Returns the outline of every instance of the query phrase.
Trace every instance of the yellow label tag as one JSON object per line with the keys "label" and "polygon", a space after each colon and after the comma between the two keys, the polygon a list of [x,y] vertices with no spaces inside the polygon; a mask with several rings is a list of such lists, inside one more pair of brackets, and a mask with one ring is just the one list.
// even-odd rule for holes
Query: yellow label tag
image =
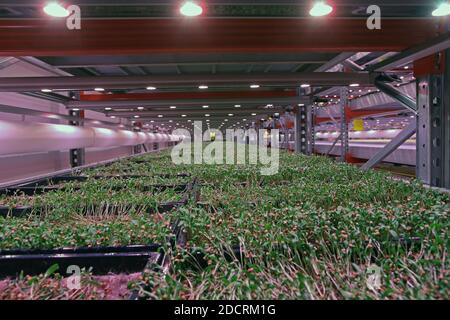
{"label": "yellow label tag", "polygon": [[364,131],[364,121],[361,119],[354,119],[353,122],[353,130],[356,131]]}

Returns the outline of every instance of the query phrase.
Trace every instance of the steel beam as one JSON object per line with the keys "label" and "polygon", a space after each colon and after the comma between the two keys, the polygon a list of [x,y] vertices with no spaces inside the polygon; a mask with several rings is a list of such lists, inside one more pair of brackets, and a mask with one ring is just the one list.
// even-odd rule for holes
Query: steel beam
{"label": "steel beam", "polygon": [[57,67],[51,65],[37,58],[29,56],[24,56],[22,57],[18,57],[19,60],[33,65],[37,67],[45,70],[60,76],[71,76],[73,75],[69,73],[62,70]]}
{"label": "steel beam", "polygon": [[111,94],[102,94],[94,93],[96,94],[82,93],[81,92],[79,101],[112,101],[125,100],[129,101],[134,100],[175,100],[198,99],[235,99],[258,98],[263,98],[272,99],[290,97],[296,97],[297,95],[295,90],[268,90],[262,89],[260,90],[250,90],[228,91],[195,90],[193,91],[160,91],[160,90],[142,93],[125,93],[121,94],[117,93]]}
{"label": "steel beam", "polygon": [[450,32],[447,32],[441,35],[423,43],[421,45],[410,48],[379,63],[371,66],[368,69],[371,71],[382,72],[391,70],[409,63],[431,55],[444,50],[450,48]]}
{"label": "steel beam", "polygon": [[415,134],[416,130],[416,121],[414,120],[406,127],[393,139],[387,144],[370,159],[360,168],[363,170],[368,170],[372,168],[382,161],[393,152],[406,141]]}
{"label": "steel beam", "polygon": [[156,111],[146,111],[142,110],[132,111],[109,111],[105,114],[109,116],[128,117],[133,117],[134,115],[138,115],[142,117],[149,117],[153,116],[157,117],[159,115],[170,116],[172,115],[181,116],[181,114],[192,115],[199,115],[203,116],[204,114],[217,115],[226,115],[230,113],[237,115],[250,115],[251,113],[264,114],[266,113],[271,114],[277,112],[283,111],[283,107],[275,107],[268,109],[254,108],[250,109],[240,107],[242,108],[224,109],[212,108],[204,109],[200,108],[187,110],[183,109],[178,110],[176,109],[168,109]]}
{"label": "steel beam", "polygon": [[110,66],[133,67],[172,66],[176,65],[181,66],[212,65],[249,64],[256,64],[260,65],[273,64],[316,64],[325,63],[334,55],[331,53],[293,53],[251,54],[223,54],[213,53],[211,54],[170,54],[172,55],[162,54],[134,56],[79,56],[45,57],[43,60],[56,67],[63,68],[78,68],[89,67]]}
{"label": "steel beam", "polygon": [[398,101],[404,106],[408,109],[416,114],[417,112],[417,105],[416,100],[409,96],[396,89],[390,85],[386,83],[379,81],[375,81],[375,86],[382,92],[386,94],[392,98]]}
{"label": "steel beam", "polygon": [[328,150],[325,154],[327,156],[329,156],[332,151],[336,145],[339,140],[341,139],[342,135],[343,134],[339,134],[333,142],[329,149]]}
{"label": "steel beam", "polygon": [[[400,51],[421,43],[435,35],[435,19],[384,19],[382,29],[373,37],[373,31],[365,28],[365,19],[344,18],[339,19],[257,18],[245,18],[183,19],[177,18],[127,19],[84,19],[82,29],[75,32],[67,29],[65,19],[54,19],[50,22],[46,19],[5,19],[0,21],[1,56],[56,56],[129,54],[138,55],[150,54],[240,52],[254,53],[297,52]],[[413,25],[416,32],[410,32]]]}
{"label": "steel beam", "polygon": [[14,57],[1,57],[0,60],[0,70],[3,69],[8,68],[10,66],[15,64],[21,61]]}
{"label": "steel beam", "polygon": [[[386,94],[382,92],[371,92],[371,93],[352,99],[349,103],[352,108],[352,110],[376,108],[397,107],[404,108],[401,106],[399,106],[399,101]],[[415,81],[396,88],[403,96],[416,97],[416,85]]]}
{"label": "steel beam", "polygon": [[70,101],[65,105],[69,108],[74,108],[98,110],[102,110],[106,107],[117,109],[123,108],[126,109],[135,108],[139,106],[146,107],[161,107],[174,105],[181,110],[183,106],[195,106],[210,105],[209,109],[205,109],[205,113],[206,111],[214,108],[211,106],[227,105],[233,109],[239,109],[234,107],[234,103],[239,103],[244,107],[250,105],[260,105],[270,103],[280,105],[287,105],[299,103],[304,103],[299,97],[289,97],[287,98],[280,98],[276,99],[270,98],[235,99],[188,99],[166,100],[120,101]]}
{"label": "steel beam", "polygon": [[336,56],[332,59],[325,63],[321,66],[316,69],[315,72],[325,72],[335,66],[339,64],[348,59],[356,53],[354,52],[344,52]]}
{"label": "steel beam", "polygon": [[348,60],[344,60],[342,63],[344,66],[355,72],[360,72],[364,71],[364,67],[363,67],[352,61],[347,59]]}
{"label": "steel beam", "polygon": [[261,85],[271,85],[278,84],[296,86],[301,82],[305,82],[315,86],[341,86],[348,85],[352,83],[358,83],[362,85],[370,85],[374,81],[374,76],[366,72],[360,73],[349,73],[313,72],[311,73],[268,73],[234,74],[172,75],[130,76],[103,76],[81,77],[18,77],[0,78],[0,92],[8,92],[39,91],[44,88],[56,90],[76,91],[77,90],[92,90],[98,87],[109,89],[131,89],[144,88],[149,85],[162,86],[198,85],[201,84],[216,85],[225,84],[242,84],[249,85],[253,83],[257,83]]}

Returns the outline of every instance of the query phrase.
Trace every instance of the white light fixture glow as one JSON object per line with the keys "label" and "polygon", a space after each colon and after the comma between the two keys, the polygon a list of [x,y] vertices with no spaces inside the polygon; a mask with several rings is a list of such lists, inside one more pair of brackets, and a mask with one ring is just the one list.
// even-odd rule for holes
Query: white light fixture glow
{"label": "white light fixture glow", "polygon": [[144,107],[139,107],[136,109],[140,110],[144,110]]}
{"label": "white light fixture glow", "polygon": [[450,14],[450,3],[449,3],[443,2],[445,3],[441,3],[432,13],[432,16],[445,16]]}
{"label": "white light fixture glow", "polygon": [[310,15],[314,17],[318,17],[325,16],[329,14],[333,11],[333,8],[324,1],[317,1],[313,6],[309,12]]}
{"label": "white light fixture glow", "polygon": [[195,2],[193,1],[186,1],[181,5],[180,9],[180,13],[185,16],[189,17],[193,17],[201,15],[203,12],[203,8]]}
{"label": "white light fixture glow", "polygon": [[181,117],[186,117],[187,115],[186,114],[182,114]]}
{"label": "white light fixture glow", "polygon": [[308,84],[304,83],[306,84],[301,84],[300,87],[302,88],[306,88],[310,87],[310,84]]}
{"label": "white light fixture glow", "polygon": [[109,111],[113,109],[109,107],[107,107],[106,106],[105,111]]}
{"label": "white light fixture glow", "polygon": [[359,84],[357,83],[353,83],[348,86],[352,87],[359,87]]}
{"label": "white light fixture glow", "polygon": [[210,107],[207,105],[204,105],[201,107],[205,109],[208,108]]}
{"label": "white light fixture glow", "polygon": [[228,116],[230,116],[230,117],[234,115],[235,114],[229,113]]}
{"label": "white light fixture glow", "polygon": [[159,118],[162,118],[164,116],[162,115],[158,115]]}
{"label": "white light fixture glow", "polygon": [[198,88],[202,90],[207,89],[208,89],[208,86],[206,85],[200,85]]}
{"label": "white light fixture glow", "polygon": [[102,92],[106,90],[103,88],[94,88],[94,90],[98,92]]}
{"label": "white light fixture glow", "polygon": [[42,89],[41,92],[48,93],[52,92],[52,90],[50,89]]}
{"label": "white light fixture glow", "polygon": [[49,2],[44,6],[43,11],[48,15],[54,17],[68,17],[70,13],[69,12],[69,11],[62,6],[57,2]]}
{"label": "white light fixture glow", "polygon": [[176,109],[178,107],[174,106],[170,106],[170,109]]}
{"label": "white light fixture glow", "polygon": [[149,85],[146,89],[150,91],[155,90],[156,90],[156,87],[150,86]]}
{"label": "white light fixture glow", "polygon": [[260,88],[260,85],[256,84],[252,84],[251,86],[250,84],[250,88],[254,89],[259,88]]}
{"label": "white light fixture glow", "polygon": [[135,115],[134,118],[139,118],[140,116],[139,115]]}

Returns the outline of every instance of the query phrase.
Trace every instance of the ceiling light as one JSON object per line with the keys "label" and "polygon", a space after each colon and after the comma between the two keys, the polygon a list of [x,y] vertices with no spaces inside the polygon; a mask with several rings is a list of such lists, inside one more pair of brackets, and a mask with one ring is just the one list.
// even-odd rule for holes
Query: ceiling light
{"label": "ceiling light", "polygon": [[134,118],[139,118],[140,116],[139,115],[135,115]]}
{"label": "ceiling light", "polygon": [[144,110],[144,107],[139,107],[136,109],[140,110]]}
{"label": "ceiling light", "polygon": [[205,117],[209,117],[211,115],[209,114],[205,114]]}
{"label": "ceiling light", "polygon": [[186,114],[182,114],[181,117],[186,117],[187,115]]}
{"label": "ceiling light", "polygon": [[306,105],[301,103],[297,105],[300,107],[302,107]]}
{"label": "ceiling light", "polygon": [[229,113],[228,116],[233,116],[235,114]]}
{"label": "ceiling light", "polygon": [[256,84],[252,84],[251,86],[250,84],[250,88],[254,89],[259,88],[260,88],[260,85]]}
{"label": "ceiling light", "polygon": [[251,113],[252,116],[256,116],[256,113]]}
{"label": "ceiling light", "polygon": [[309,12],[310,15],[314,17],[326,16],[326,15],[330,14],[333,10],[333,8],[324,1],[317,1],[313,6]]}
{"label": "ceiling light", "polygon": [[106,90],[103,88],[95,88],[94,90],[98,92],[102,92]]}
{"label": "ceiling light", "polygon": [[149,86],[145,89],[150,90],[155,90],[158,88],[151,86]]}
{"label": "ceiling light", "polygon": [[359,87],[359,84],[357,83],[353,83],[348,86],[352,87]]}
{"label": "ceiling light", "polygon": [[159,118],[162,118],[164,116],[162,115],[158,115]]}
{"label": "ceiling light", "polygon": [[108,107],[106,107],[105,110],[108,111],[112,110],[112,108]]}
{"label": "ceiling light", "polygon": [[174,106],[170,106],[170,109],[176,109],[178,107]]}
{"label": "ceiling light", "polygon": [[110,118],[116,118],[116,116],[110,116]]}
{"label": "ceiling light", "polygon": [[236,108],[240,108],[242,106],[237,104],[233,106]]}
{"label": "ceiling light", "polygon": [[180,9],[180,13],[185,16],[190,17],[198,16],[202,14],[203,12],[203,8],[195,2],[193,1],[186,1],[181,5]]}
{"label": "ceiling light", "polygon": [[201,107],[205,109],[208,108],[210,107],[207,105],[204,105]]}
{"label": "ceiling light", "polygon": [[306,88],[310,87],[310,84],[308,84],[304,83],[306,84],[301,84],[300,87],[302,88]]}
{"label": "ceiling light", "polygon": [[48,93],[52,92],[52,90],[50,89],[42,89],[41,92]]}
{"label": "ceiling light", "polygon": [[152,123],[154,123],[154,120],[149,121]]}
{"label": "ceiling light", "polygon": [[46,14],[53,17],[68,17],[70,13],[69,11],[62,6],[57,2],[50,2],[46,4],[43,9]]}
{"label": "ceiling light", "polygon": [[404,66],[404,69],[409,69],[409,66]]}
{"label": "ceiling light", "polygon": [[201,89],[205,90],[203,89],[208,89],[208,86],[206,85],[201,85],[197,88]]}
{"label": "ceiling light", "polygon": [[444,2],[440,4],[432,13],[433,16],[445,16],[450,14],[450,3]]}
{"label": "ceiling light", "polygon": [[70,110],[75,111],[79,111],[81,109],[77,108],[73,108]]}
{"label": "ceiling light", "polygon": [[229,119],[224,119],[224,122],[227,122],[228,120]]}
{"label": "ceiling light", "polygon": [[267,104],[266,107],[273,107],[273,104]]}
{"label": "ceiling light", "polygon": [[244,119],[241,120],[246,121],[248,120],[244,118]]}

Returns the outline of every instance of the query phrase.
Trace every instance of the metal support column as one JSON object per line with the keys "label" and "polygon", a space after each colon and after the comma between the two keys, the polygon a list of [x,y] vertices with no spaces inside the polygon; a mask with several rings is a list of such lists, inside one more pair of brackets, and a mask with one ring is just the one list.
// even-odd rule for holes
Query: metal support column
{"label": "metal support column", "polygon": [[[141,144],[133,146],[133,154],[137,154],[142,153],[142,145]],[[142,123],[135,123],[133,129],[134,132],[141,132],[142,130]]]}
{"label": "metal support column", "polygon": [[445,50],[445,65],[443,77],[444,86],[443,89],[443,100],[444,116],[443,120],[444,130],[443,132],[444,136],[443,144],[445,149],[444,150],[444,162],[443,160],[444,168],[444,186],[446,189],[450,189],[450,49]]}
{"label": "metal support column", "polygon": [[[85,149],[83,148],[79,148],[77,149],[70,149],[69,153],[70,157],[70,163],[71,167],[76,167],[81,166],[85,164]],[[79,119],[77,120],[73,120],[69,121],[69,124],[75,126],[83,126],[85,122],[81,119],[84,119],[84,110],[69,110],[69,114],[71,117],[75,117]]]}
{"label": "metal support column", "polygon": [[449,97],[450,93],[450,80],[449,63],[450,49],[445,52],[439,53],[434,57],[435,69],[440,72],[432,72],[428,75],[421,75],[417,80],[418,123],[417,128],[417,162],[416,171],[417,177],[427,184],[438,187],[450,188],[450,111]]}
{"label": "metal support column", "polygon": [[307,107],[304,105],[299,105],[297,111],[296,115],[295,128],[295,149],[296,153],[308,154],[307,153]]}
{"label": "metal support column", "polygon": [[341,87],[340,90],[340,126],[341,146],[341,150],[340,161],[345,162],[346,160],[346,156],[349,150],[348,131],[348,125],[347,121],[346,112],[348,93],[348,89],[345,87]]}
{"label": "metal support column", "polygon": [[311,156],[314,152],[315,140],[315,134],[314,117],[315,109],[313,105],[309,104],[306,109],[307,115],[307,154]]}

